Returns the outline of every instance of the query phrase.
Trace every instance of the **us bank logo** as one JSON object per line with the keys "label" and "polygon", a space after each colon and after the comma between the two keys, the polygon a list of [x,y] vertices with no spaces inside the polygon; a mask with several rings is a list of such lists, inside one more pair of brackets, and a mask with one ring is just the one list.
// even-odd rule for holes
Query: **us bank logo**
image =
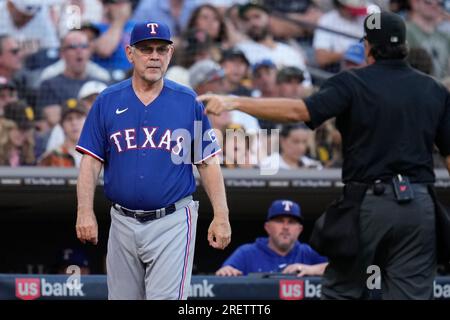
{"label": "us bank logo", "polygon": [[41,295],[40,288],[40,279],[32,278],[16,278],[15,282],[16,292],[16,297],[23,300],[33,300],[39,298]]}
{"label": "us bank logo", "polygon": [[50,297],[63,297],[61,298],[70,297],[84,297],[85,293],[83,291],[83,283],[74,284],[69,282],[50,282],[43,278],[15,278],[15,294],[18,299],[27,300],[34,300],[39,298]]}
{"label": "us bank logo", "polygon": [[279,298],[282,300],[301,300],[305,299],[310,300],[320,299],[321,293],[321,284],[317,283],[307,280],[279,280]]}
{"label": "us bank logo", "polygon": [[279,295],[280,299],[285,300],[302,300],[304,297],[304,280],[280,280],[279,287]]}

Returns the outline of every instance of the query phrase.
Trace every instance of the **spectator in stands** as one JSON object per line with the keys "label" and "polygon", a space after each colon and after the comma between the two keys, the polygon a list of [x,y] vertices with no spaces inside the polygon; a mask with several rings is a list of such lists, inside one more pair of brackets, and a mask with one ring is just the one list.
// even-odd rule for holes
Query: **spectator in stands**
{"label": "spectator in stands", "polygon": [[280,132],[280,153],[276,152],[273,153],[268,157],[262,160],[260,164],[260,168],[281,169],[322,169],[323,167],[320,162],[307,156],[308,147],[312,140],[312,132],[305,124],[299,123],[301,124],[289,124],[283,126]]}
{"label": "spectator in stands", "polygon": [[38,162],[38,166],[67,167],[75,167],[79,168],[82,155],[75,150],[76,145],[79,139],[84,122],[86,118],[86,112],[83,108],[77,107],[78,108],[66,109],[63,114],[61,121],[61,125],[63,129],[65,137],[64,143],[58,147],[44,154]]}
{"label": "spectator in stands", "polygon": [[364,51],[364,47],[361,43],[357,43],[350,46],[345,52],[342,61],[341,70],[346,70],[356,68],[360,68],[366,66],[366,63]]}
{"label": "spectator in stands", "polygon": [[305,88],[303,85],[304,78],[303,73],[299,68],[295,67],[284,67],[278,72],[277,76],[277,80],[278,92],[280,97],[293,98],[303,98],[307,96],[310,91],[310,87]]}
{"label": "spectator in stands", "polygon": [[95,48],[93,61],[111,72],[114,81],[119,81],[124,79],[127,70],[132,67],[128,60],[125,53],[125,48],[129,41],[131,35],[131,31],[135,23],[130,19],[132,12],[132,3],[128,0],[102,0],[103,6],[103,22],[96,25],[100,30],[101,35],[95,40]]}
{"label": "spectator in stands", "polygon": [[300,25],[287,20],[286,18],[302,23],[310,24],[312,26],[317,24],[318,20],[322,15],[322,10],[317,7],[315,0],[286,0],[282,1],[276,0],[264,0],[263,2],[270,12],[275,12],[283,15],[279,16],[271,16],[271,30],[275,37],[284,39],[291,38],[297,38],[301,37],[304,38],[312,36],[313,32],[314,32],[313,27],[309,27],[306,25]]}
{"label": "spectator in stands", "polygon": [[4,118],[0,118],[0,165],[15,167],[35,164],[34,149],[33,124],[33,117],[34,117],[32,109],[22,102],[14,102],[5,106],[5,113]]}
{"label": "spectator in stands", "polygon": [[32,54],[42,48],[55,48],[59,47],[59,42],[57,36],[56,29],[51,21],[48,9],[48,5],[42,4],[35,0],[8,0],[0,2],[0,29],[2,33],[6,33],[10,35],[20,42],[20,46],[24,55]]}
{"label": "spectator in stands", "polygon": [[174,37],[178,37],[186,27],[190,17],[198,4],[198,0],[168,0],[164,1],[156,0],[141,0],[134,13],[133,20],[137,22],[141,22],[155,20],[166,24],[171,31]]}
{"label": "spectator in stands", "polygon": [[251,96],[251,90],[243,85],[244,81],[248,77],[249,67],[249,62],[244,53],[240,49],[232,48],[234,49],[229,49],[222,52],[221,62],[220,62],[225,74],[224,83],[224,89],[226,93],[242,96]]}
{"label": "spectator in stands", "polygon": [[226,129],[226,133],[223,138],[223,159],[222,164],[223,162],[224,167],[231,169],[238,168],[257,168],[256,163],[251,160],[256,159],[252,155],[251,147],[255,142],[250,135],[246,135],[245,129],[242,125],[235,123],[230,123]]}
{"label": "spectator in stands", "polygon": [[407,61],[410,65],[412,67],[424,73],[429,75],[433,75],[434,73],[434,69],[433,60],[429,53],[423,48],[419,47],[415,47],[410,49],[408,54]]}
{"label": "spectator in stands", "polygon": [[[195,92],[200,95],[200,94],[210,92],[224,92],[223,80],[224,78],[224,72],[220,65],[209,59],[196,62],[189,70],[189,79],[190,85]],[[213,128],[218,129],[223,135],[228,124],[231,123],[230,113],[226,112],[219,116],[211,115],[209,119]],[[219,134],[220,141],[222,138]]]}
{"label": "spectator in stands", "polygon": [[29,72],[23,68],[23,57],[22,50],[20,49],[18,41],[8,34],[1,34],[2,30],[0,28],[0,77],[3,77],[14,84],[17,90],[18,95],[20,99],[25,100],[30,104],[34,106],[36,97],[36,91],[32,86],[31,79],[29,76]]}
{"label": "spectator in stands", "polygon": [[6,78],[0,76],[0,117],[4,115],[4,109],[7,104],[17,101],[18,99],[17,91],[15,85]]}
{"label": "spectator in stands", "polygon": [[23,64],[21,54],[21,50],[17,41],[12,37],[6,34],[0,34],[0,76],[5,78],[9,81],[13,81],[14,77],[18,71],[22,68]]}
{"label": "spectator in stands", "polygon": [[185,31],[182,35],[181,40],[176,45],[174,56],[174,65],[180,66],[188,69],[195,63],[199,61],[207,59],[218,60],[220,53],[217,47],[214,46],[214,44],[206,32],[204,31],[194,29],[190,29]]}
{"label": "spectator in stands", "polygon": [[411,10],[408,17],[407,24],[407,40],[410,48],[420,47],[426,50],[431,56],[433,63],[434,77],[442,78],[450,74],[449,58],[450,56],[450,36],[438,30],[437,28],[441,20],[442,9],[442,2],[439,0],[410,0]]}
{"label": "spectator in stands", "polygon": [[[249,88],[243,85],[243,84],[248,76],[249,68],[249,62],[243,52],[235,47],[231,49],[228,49],[222,52],[221,65],[224,71],[225,75],[223,82],[224,92],[231,94],[242,96],[251,96],[252,92]],[[239,111],[230,111],[231,121],[234,124],[242,125],[246,132],[250,134],[256,134],[260,127],[257,119],[254,117]]]}
{"label": "spectator in stands", "polygon": [[231,276],[248,275],[249,273],[264,272],[297,274],[299,276],[307,276],[322,275],[327,265],[327,259],[316,253],[309,245],[298,242],[298,238],[303,230],[303,218],[300,207],[297,203],[287,200],[276,200],[270,206],[264,228],[268,235],[268,238],[257,238],[255,243],[245,244],[237,248],[216,273],[219,276]]}
{"label": "spectator in stands", "polygon": [[222,68],[217,63],[212,60],[207,59],[196,62],[189,70],[189,78],[190,84],[194,91],[199,95],[209,92],[219,92],[224,93],[224,87],[223,82],[225,74]]}
{"label": "spectator in stands", "polygon": [[296,66],[305,72],[305,84],[310,84],[311,80],[310,76],[306,69],[303,53],[294,49],[288,45],[280,42],[275,41],[273,36],[270,32],[270,17],[267,8],[261,5],[253,3],[248,3],[240,7],[239,12],[241,19],[243,19],[246,33],[251,40],[238,43],[237,47],[242,50],[252,65],[264,59],[271,59],[278,67],[287,66]]}
{"label": "spectator in stands", "polygon": [[[251,96],[272,97],[279,97],[278,87],[276,82],[277,78],[277,69],[275,65],[272,60],[268,59],[264,59],[256,63],[252,67],[253,81],[253,85],[255,89]],[[258,119],[260,127],[263,129],[274,129],[278,127],[277,123],[271,121],[267,121],[262,119]]]}
{"label": "spectator in stands", "polygon": [[107,88],[107,85],[102,82],[96,81],[89,81],[84,84],[81,88],[78,94],[78,98],[79,102],[81,105],[86,111],[88,113],[97,97],[103,90]]}
{"label": "spectator in stands", "polygon": [[228,38],[226,26],[223,18],[221,14],[217,8],[210,4],[202,4],[195,9],[192,14],[187,25],[187,29],[190,30],[194,29],[206,32],[213,43],[217,46],[223,48],[229,48]]}
{"label": "spectator in stands", "polygon": [[[91,77],[107,83],[111,82],[111,77],[109,71],[105,69],[96,63],[90,60],[88,60],[86,68],[86,74]],[[60,58],[59,60],[43,69],[40,75],[39,84],[46,80],[59,75],[63,73],[66,67],[64,58]],[[95,40],[98,36],[97,31],[99,34],[99,30],[92,24],[83,24],[80,30],[87,36],[89,47],[89,58],[95,50]]]}
{"label": "spectator in stands", "polygon": [[[315,52],[316,63],[321,67],[333,72],[339,71],[340,63],[346,51],[352,44],[357,43],[359,39],[363,36],[363,26],[364,18],[367,14],[367,6],[364,1],[342,0],[333,0],[335,9],[323,15],[319,20],[318,26],[329,30],[316,29],[314,36],[313,45]],[[333,33],[332,31],[343,33],[349,36]]]}
{"label": "spectator in stands", "polygon": [[275,97],[279,96],[278,88],[276,84],[277,76],[278,73],[277,68],[273,61],[269,59],[264,59],[252,65],[253,83],[254,88],[259,91],[252,94],[253,95],[264,97]]}
{"label": "spectator in stands", "polygon": [[324,122],[319,128],[314,131],[315,135],[315,142],[311,151],[311,153],[318,159],[319,159],[324,166],[330,168],[342,168],[342,139],[341,135],[337,129],[335,125],[335,119]]}
{"label": "spectator in stands", "polygon": [[38,112],[50,105],[63,105],[67,103],[69,107],[75,107],[78,93],[83,84],[91,80],[96,80],[96,78],[90,77],[87,73],[87,66],[90,56],[89,45],[87,37],[83,32],[77,31],[70,31],[64,38],[62,42],[61,52],[61,56],[65,63],[65,68],[63,73],[44,81],[40,86],[37,106]]}

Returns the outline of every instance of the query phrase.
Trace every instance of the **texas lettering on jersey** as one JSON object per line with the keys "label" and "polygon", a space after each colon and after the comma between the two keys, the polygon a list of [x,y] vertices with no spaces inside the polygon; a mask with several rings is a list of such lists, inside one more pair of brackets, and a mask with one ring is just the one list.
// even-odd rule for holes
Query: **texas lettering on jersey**
{"label": "texas lettering on jersey", "polygon": [[158,129],[158,127],[144,127],[139,129],[145,134],[145,140],[142,144],[138,145],[136,142],[137,129],[125,129],[121,131],[111,134],[110,139],[116,147],[118,152],[122,152],[134,149],[163,149],[171,152],[171,136],[172,138],[171,130],[166,129],[160,139],[155,142],[154,136]]}
{"label": "texas lettering on jersey", "polygon": [[[134,150],[142,150],[147,149],[162,150],[173,153],[173,155],[182,157],[182,159],[173,158],[174,163],[188,163],[192,159],[186,156],[192,152],[192,145],[191,141],[198,141],[211,142],[203,150],[203,154],[195,155],[194,159],[202,159],[214,152],[213,148],[216,148],[216,143],[217,139],[214,130],[210,129],[204,132],[203,137],[197,137],[197,134],[201,135],[201,128],[202,124],[199,120],[194,123],[194,138],[192,139],[189,130],[181,129],[172,130],[168,129],[164,130],[157,127],[142,127],[138,129],[131,128],[118,131],[110,135],[110,142],[118,153]],[[198,151],[201,152],[198,148],[194,148],[194,153]],[[142,138],[138,139],[140,134]],[[140,140],[140,143],[136,142]]]}
{"label": "texas lettering on jersey", "polygon": [[[148,105],[143,104],[134,92],[130,78],[105,89],[97,98],[87,117],[76,150],[91,156],[103,163],[104,169],[105,192],[108,199],[130,209],[147,210],[164,207],[194,192],[196,187],[192,164],[199,164],[219,153],[221,148],[207,117],[202,104],[196,101],[196,95],[192,90],[167,79],[164,80],[163,88],[157,98]],[[158,185],[158,192],[149,192],[154,185]],[[131,186],[124,190],[123,186]]]}

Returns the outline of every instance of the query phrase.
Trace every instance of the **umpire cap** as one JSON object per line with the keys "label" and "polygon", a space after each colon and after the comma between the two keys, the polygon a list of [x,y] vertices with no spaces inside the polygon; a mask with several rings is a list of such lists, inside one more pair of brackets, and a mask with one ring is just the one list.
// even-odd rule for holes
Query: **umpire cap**
{"label": "umpire cap", "polygon": [[364,27],[365,35],[363,39],[367,39],[370,44],[381,45],[397,45],[404,44],[406,40],[406,28],[405,23],[402,18],[398,15],[394,13],[388,12],[382,12],[380,13],[374,13],[366,17],[364,23]]}

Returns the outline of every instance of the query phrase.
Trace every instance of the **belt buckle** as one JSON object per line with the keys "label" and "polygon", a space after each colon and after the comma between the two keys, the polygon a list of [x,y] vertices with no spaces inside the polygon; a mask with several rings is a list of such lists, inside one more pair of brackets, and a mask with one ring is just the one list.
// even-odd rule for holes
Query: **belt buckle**
{"label": "belt buckle", "polygon": [[164,208],[159,209],[155,210],[155,215],[156,219],[158,219],[164,217],[166,214],[166,209]]}

